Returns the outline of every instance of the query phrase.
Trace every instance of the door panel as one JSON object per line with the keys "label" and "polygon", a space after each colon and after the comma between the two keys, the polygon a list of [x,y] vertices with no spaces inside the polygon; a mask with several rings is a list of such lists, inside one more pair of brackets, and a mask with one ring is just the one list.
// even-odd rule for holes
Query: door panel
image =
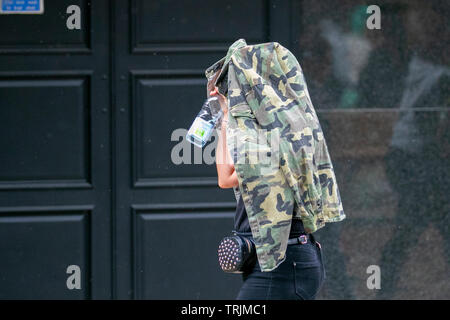
{"label": "door panel", "polygon": [[[2,96],[2,106],[0,110],[0,117],[5,125],[0,127],[0,150],[8,150],[3,155],[0,170],[1,188],[32,186],[36,188],[44,187],[50,183],[54,186],[66,187],[70,184],[87,187],[91,186],[90,124],[89,81],[89,74],[84,77],[76,76],[62,76],[48,74],[44,76],[23,76],[13,75],[9,77],[3,77],[0,81],[0,96]],[[36,107],[36,101],[41,103]]]}
{"label": "door panel", "polygon": [[[0,299],[87,299],[91,297],[91,265],[90,249],[91,245],[90,236],[91,227],[90,220],[92,210],[74,207],[70,208],[53,207],[39,208],[35,207],[31,208],[15,208],[8,211],[2,210],[0,217],[0,250],[2,257],[0,268],[2,286],[0,292]],[[78,265],[81,271],[80,290],[69,290],[66,285],[68,275],[66,271],[69,265]]]}

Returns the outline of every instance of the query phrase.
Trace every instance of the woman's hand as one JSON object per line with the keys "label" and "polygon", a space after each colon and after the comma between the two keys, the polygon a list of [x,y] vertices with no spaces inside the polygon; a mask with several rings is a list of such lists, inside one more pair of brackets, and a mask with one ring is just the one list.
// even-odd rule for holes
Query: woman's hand
{"label": "woman's hand", "polygon": [[213,89],[215,90],[210,91],[210,96],[217,96],[222,110],[223,114],[226,115],[228,111],[228,103],[227,98],[218,91],[218,87],[217,86]]}

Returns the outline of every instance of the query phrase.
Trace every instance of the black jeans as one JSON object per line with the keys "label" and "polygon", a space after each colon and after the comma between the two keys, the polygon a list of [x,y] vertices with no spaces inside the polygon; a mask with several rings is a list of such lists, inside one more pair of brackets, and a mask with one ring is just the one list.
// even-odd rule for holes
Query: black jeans
{"label": "black jeans", "polygon": [[314,299],[322,286],[326,276],[323,262],[322,251],[319,244],[315,242],[313,237],[310,235],[306,244],[302,244],[288,245],[286,252],[286,259],[276,269],[269,272],[262,272],[257,261],[252,269],[243,273],[243,284],[237,297],[237,300],[307,300]]}

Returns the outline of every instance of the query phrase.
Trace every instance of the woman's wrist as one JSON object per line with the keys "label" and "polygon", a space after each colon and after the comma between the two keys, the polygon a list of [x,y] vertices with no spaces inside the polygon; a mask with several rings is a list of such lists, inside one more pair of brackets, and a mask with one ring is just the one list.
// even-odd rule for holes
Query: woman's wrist
{"label": "woman's wrist", "polygon": [[228,122],[228,112],[226,111],[224,112],[223,113],[222,120],[220,121],[224,122]]}

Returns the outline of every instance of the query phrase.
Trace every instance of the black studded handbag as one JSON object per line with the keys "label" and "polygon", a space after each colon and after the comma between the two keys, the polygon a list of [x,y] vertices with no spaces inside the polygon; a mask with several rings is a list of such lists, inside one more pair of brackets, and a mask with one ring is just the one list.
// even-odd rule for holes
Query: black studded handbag
{"label": "black studded handbag", "polygon": [[252,240],[244,236],[238,235],[234,234],[236,235],[224,237],[221,241],[218,248],[218,256],[219,264],[224,272],[231,273],[242,273],[253,265],[256,261],[256,249],[254,244]]}

